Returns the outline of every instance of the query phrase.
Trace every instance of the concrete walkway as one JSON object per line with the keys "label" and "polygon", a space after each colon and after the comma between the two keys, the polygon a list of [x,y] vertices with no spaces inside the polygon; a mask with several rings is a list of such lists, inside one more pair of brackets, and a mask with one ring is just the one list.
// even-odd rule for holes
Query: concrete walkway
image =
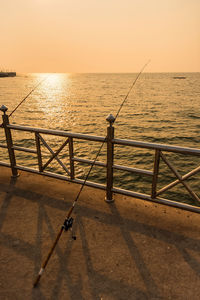
{"label": "concrete walkway", "polygon": [[70,232],[64,232],[46,269],[37,288],[32,287],[33,282],[40,268],[42,262],[46,256],[59,229],[80,187],[79,185],[72,184],[38,175],[22,172],[18,178],[12,180],[9,168],[0,167],[0,300],[45,299],[75,299],[100,299],[104,300],[125,299],[185,299],[200,300],[200,215],[132,198],[116,195],[114,204],[107,204],[104,200],[104,192],[86,187],[83,192],[73,215],[75,217],[74,228],[77,237],[76,241],[72,240]]}

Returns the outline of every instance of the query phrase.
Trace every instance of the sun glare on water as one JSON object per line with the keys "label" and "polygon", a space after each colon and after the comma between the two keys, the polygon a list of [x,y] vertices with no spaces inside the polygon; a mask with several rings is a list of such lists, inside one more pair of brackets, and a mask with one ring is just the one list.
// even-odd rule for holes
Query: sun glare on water
{"label": "sun glare on water", "polygon": [[67,81],[67,80],[69,76],[69,74],[65,73],[36,73],[32,75],[35,76],[38,81],[39,82],[43,80],[47,82],[49,84],[56,85],[62,83],[63,81]]}
{"label": "sun glare on water", "polygon": [[61,73],[42,73],[40,74],[35,74],[38,84],[40,84],[40,89],[44,92],[46,96],[48,96],[53,99],[54,96],[59,92],[59,95],[65,89],[66,92],[66,87],[70,85],[69,74]]}
{"label": "sun glare on water", "polygon": [[61,122],[57,117],[62,114],[63,109],[67,106],[67,99],[71,83],[70,82],[69,74],[61,73],[40,73],[34,74],[36,81],[38,84],[41,82],[37,90],[37,95],[36,97],[38,104],[39,109],[43,112],[47,119],[51,119],[51,125],[56,122],[57,123]]}

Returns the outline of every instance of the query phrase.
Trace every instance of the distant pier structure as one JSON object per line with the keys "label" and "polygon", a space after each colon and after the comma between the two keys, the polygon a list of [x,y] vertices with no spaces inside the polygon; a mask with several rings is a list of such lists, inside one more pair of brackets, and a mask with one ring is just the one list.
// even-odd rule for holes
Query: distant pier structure
{"label": "distant pier structure", "polygon": [[9,72],[5,71],[7,72],[3,71],[0,71],[0,77],[15,77],[16,76],[16,72]]}

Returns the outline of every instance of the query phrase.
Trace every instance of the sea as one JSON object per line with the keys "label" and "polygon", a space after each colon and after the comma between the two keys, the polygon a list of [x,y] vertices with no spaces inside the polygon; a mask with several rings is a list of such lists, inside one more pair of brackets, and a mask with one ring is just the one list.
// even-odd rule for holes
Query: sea
{"label": "sea", "polygon": [[[142,73],[127,98],[127,95],[138,73],[91,73],[87,74],[57,73],[30,73],[26,74],[19,74],[15,77],[5,78],[0,78],[0,105],[6,105],[9,115],[21,101],[32,91],[32,92],[10,117],[10,123],[20,125],[95,135],[105,137],[108,124],[105,120],[109,114],[116,115],[122,102],[126,99],[114,125],[116,138],[126,139],[195,148],[200,149],[200,73]],[[115,157],[114,164],[148,170],[153,170],[154,160],[154,151],[150,150],[116,145],[114,149]],[[151,178],[126,171],[114,170],[114,186],[137,192],[149,194],[151,190]],[[168,159],[180,174],[184,175],[200,165],[200,158],[189,155],[166,153]],[[74,145],[75,156],[81,158],[94,159],[101,143],[75,140]],[[163,198],[194,204],[193,200],[188,192],[182,184],[179,184],[169,191],[162,194]],[[35,149],[35,142],[33,133],[25,133],[18,131],[13,131],[13,140],[15,145]],[[158,190],[176,179],[171,170],[161,160],[158,181]],[[37,157],[33,154],[16,151],[17,164],[37,169]],[[104,168],[95,165],[88,180],[100,183],[105,183],[106,173]],[[47,135],[42,136],[55,152],[65,140],[61,138]],[[89,168],[87,164],[75,163],[75,178],[85,178]],[[200,196],[199,185],[200,173],[186,180],[194,192]],[[66,173],[55,159],[46,170],[62,174]],[[58,157],[69,167],[68,147],[65,147]],[[6,149],[0,148],[0,161],[8,162],[8,155]],[[50,152],[42,145],[43,160],[44,164],[51,156]],[[105,144],[99,156],[98,161],[106,162],[106,149]],[[0,128],[0,145],[6,145],[4,130]]]}

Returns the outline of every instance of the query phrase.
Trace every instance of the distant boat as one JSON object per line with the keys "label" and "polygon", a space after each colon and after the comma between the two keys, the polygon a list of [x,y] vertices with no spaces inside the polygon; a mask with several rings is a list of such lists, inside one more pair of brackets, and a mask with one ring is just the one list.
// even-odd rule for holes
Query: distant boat
{"label": "distant boat", "polygon": [[187,77],[181,76],[177,76],[173,77],[173,79],[185,79]]}
{"label": "distant boat", "polygon": [[16,72],[3,72],[1,71],[0,73],[0,77],[15,77],[16,76]]}

